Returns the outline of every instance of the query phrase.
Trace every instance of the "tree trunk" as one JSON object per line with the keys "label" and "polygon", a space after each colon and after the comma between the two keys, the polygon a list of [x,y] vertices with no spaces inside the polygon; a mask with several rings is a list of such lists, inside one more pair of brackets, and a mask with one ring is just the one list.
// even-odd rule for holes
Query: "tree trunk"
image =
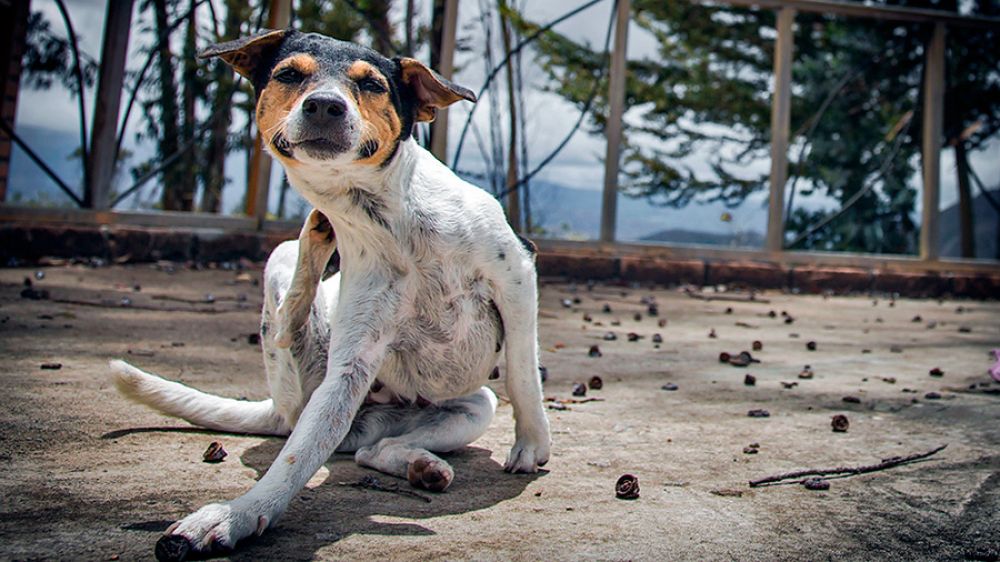
{"label": "tree trunk", "polygon": [[373,48],[380,53],[386,56],[392,56],[394,53],[394,48],[391,41],[393,31],[389,16],[391,0],[370,0],[365,11],[369,25],[372,31],[373,39]]}
{"label": "tree trunk", "polygon": [[511,33],[509,19],[506,14],[506,0],[498,0],[498,4],[503,43],[506,59],[507,91],[509,104],[509,125],[510,131],[508,149],[506,184],[508,201],[507,208],[508,221],[515,232],[521,232],[522,228],[521,217],[520,192],[515,187],[518,181],[519,172],[518,165],[517,142],[518,136],[517,132],[518,126],[514,71],[512,58],[508,56],[511,50]]}
{"label": "tree trunk", "polygon": [[[178,126],[177,90],[174,73],[174,68],[168,33],[169,23],[167,9],[167,0],[152,0],[158,37],[164,37],[157,55],[160,86],[160,97],[159,101],[161,126],[158,150],[160,158],[168,158],[177,152],[179,135]],[[182,210],[182,198],[179,192],[181,181],[177,166],[169,166],[162,172],[162,192],[161,203],[163,210]]]}
{"label": "tree trunk", "polygon": [[965,140],[958,139],[954,147],[956,163],[956,169],[959,200],[959,211],[961,242],[961,258],[976,258],[975,245],[975,231],[968,158]]}
{"label": "tree trunk", "polygon": [[[445,11],[445,0],[432,0],[432,13],[430,35],[430,67],[436,71],[440,69],[441,51],[443,35]],[[433,146],[435,133],[435,127],[429,127],[425,146],[429,147]]]}
{"label": "tree trunk", "polygon": [[405,29],[405,55],[412,57],[414,52],[414,26],[413,28],[414,12],[415,8],[414,3],[415,0],[406,0]]}
{"label": "tree trunk", "polygon": [[[216,86],[212,102],[212,127],[206,156],[207,164],[204,170],[204,195],[201,202],[201,212],[220,213],[222,192],[225,185],[225,165],[228,152],[228,130],[232,120],[232,100],[236,89],[231,69],[220,61],[216,61],[213,80]],[[234,2],[227,2],[223,34],[219,41],[235,39],[240,34],[241,14]]]}
{"label": "tree trunk", "polygon": [[183,101],[182,137],[185,145],[192,144],[185,152],[179,163],[179,176],[181,180],[178,188],[181,204],[181,211],[194,211],[194,200],[198,185],[197,164],[198,147],[193,144],[196,127],[196,100],[198,87],[197,82],[196,37],[197,29],[195,0],[190,0],[189,13],[186,28],[183,56],[182,93]]}

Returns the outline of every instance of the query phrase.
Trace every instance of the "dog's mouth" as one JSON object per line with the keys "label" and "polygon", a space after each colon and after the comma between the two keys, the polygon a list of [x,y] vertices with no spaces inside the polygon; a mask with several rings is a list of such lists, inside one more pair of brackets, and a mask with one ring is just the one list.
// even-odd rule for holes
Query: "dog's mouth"
{"label": "dog's mouth", "polygon": [[350,149],[350,144],[345,140],[339,140],[323,137],[292,141],[279,132],[272,141],[272,145],[277,152],[288,158],[293,158],[293,150],[300,150],[313,159],[322,160],[335,158]]}

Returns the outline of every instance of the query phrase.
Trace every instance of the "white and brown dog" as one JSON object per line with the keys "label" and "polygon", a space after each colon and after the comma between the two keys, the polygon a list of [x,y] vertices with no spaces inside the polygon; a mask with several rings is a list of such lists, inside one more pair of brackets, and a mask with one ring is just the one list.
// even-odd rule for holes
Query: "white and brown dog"
{"label": "white and brown dog", "polygon": [[[473,93],[440,77],[413,58],[388,59],[369,49],[315,34],[281,30],[210,47],[201,57],[221,57],[252,83],[257,94],[256,121],[269,151],[283,164],[290,182],[314,207],[297,241],[283,242],[267,260],[260,338],[271,399],[255,403],[216,397],[141,371],[121,361],[112,362],[116,386],[126,397],[203,427],[224,431],[289,436],[269,471],[245,494],[229,502],[208,505],[171,526],[157,544],[157,558],[175,560],[227,551],[242,538],[261,533],[281,516],[291,500],[333,452],[354,452],[357,463],[409,480],[414,485],[441,492],[455,477],[450,465],[433,453],[455,450],[477,439],[488,428],[498,401],[485,384],[504,350],[507,388],[516,420],[516,439],[504,466],[508,472],[534,472],[549,459],[550,433],[542,402],[537,353],[537,292],[533,248],[511,230],[496,199],[459,178],[411,138],[413,123],[433,120],[435,111],[462,99],[476,101]],[[321,273],[336,247],[341,257],[341,272],[321,282]]]}

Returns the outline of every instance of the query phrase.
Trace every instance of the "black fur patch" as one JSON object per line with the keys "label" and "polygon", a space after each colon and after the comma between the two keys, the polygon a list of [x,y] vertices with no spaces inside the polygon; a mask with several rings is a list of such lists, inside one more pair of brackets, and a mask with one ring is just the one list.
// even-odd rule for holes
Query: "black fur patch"
{"label": "black fur patch", "polygon": [[366,159],[371,157],[379,150],[380,146],[377,140],[371,139],[364,142],[359,149],[358,155],[360,159]]}
{"label": "black fur patch", "polygon": [[521,235],[517,235],[519,240],[527,251],[533,256],[538,253],[537,245],[530,240]]}
{"label": "black fur patch", "polygon": [[290,150],[290,146],[284,135],[279,132],[275,134],[272,140],[272,145],[278,153],[287,158],[293,158],[292,154]]}
{"label": "black fur patch", "polygon": [[385,204],[380,198],[362,189],[357,188],[353,188],[348,191],[352,203],[356,206],[362,209],[365,213],[372,221],[381,226],[388,229],[389,225],[384,215],[385,211]]}
{"label": "black fur patch", "polygon": [[505,340],[505,329],[503,319],[499,309],[495,302],[491,300],[490,305],[495,316],[498,328],[497,342],[496,347],[496,351],[498,354],[501,350]]}

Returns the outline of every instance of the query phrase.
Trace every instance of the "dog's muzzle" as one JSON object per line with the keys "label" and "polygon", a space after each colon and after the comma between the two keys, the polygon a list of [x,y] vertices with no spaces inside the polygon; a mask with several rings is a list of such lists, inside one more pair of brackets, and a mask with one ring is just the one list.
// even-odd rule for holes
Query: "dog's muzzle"
{"label": "dog's muzzle", "polygon": [[308,157],[320,160],[333,158],[352,149],[356,135],[351,110],[346,99],[339,92],[326,90],[313,92],[304,99],[300,107],[289,120],[288,135],[274,139],[275,148],[284,153],[291,154],[292,150],[302,150]]}

